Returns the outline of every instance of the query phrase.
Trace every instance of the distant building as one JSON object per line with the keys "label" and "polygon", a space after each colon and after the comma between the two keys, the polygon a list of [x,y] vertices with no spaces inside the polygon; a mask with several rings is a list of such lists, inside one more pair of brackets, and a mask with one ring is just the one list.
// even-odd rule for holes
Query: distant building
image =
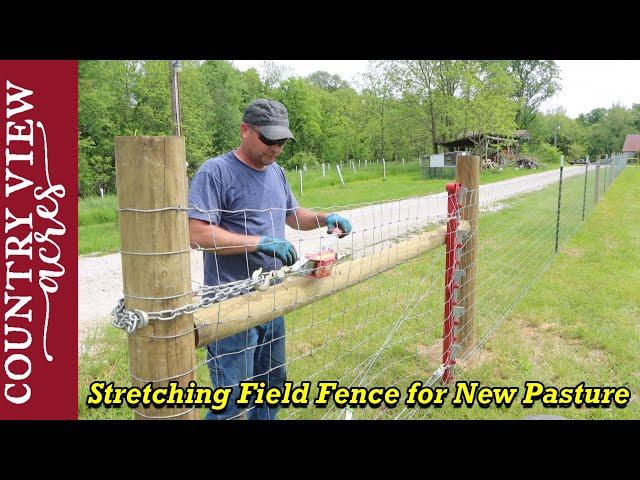
{"label": "distant building", "polygon": [[511,145],[516,144],[517,140],[513,137],[504,137],[493,134],[470,133],[456,140],[445,142],[435,142],[444,148],[445,152],[454,151],[466,151],[473,152],[477,155],[487,157],[490,149],[494,152],[500,149],[504,146],[507,148]]}
{"label": "distant building", "polygon": [[496,134],[488,133],[471,133],[455,140],[444,142],[437,142],[437,144],[444,149],[444,152],[471,152],[476,155],[480,156],[483,161],[490,159],[495,165],[496,162],[499,166],[503,166],[508,159],[512,159],[518,155],[520,144],[525,140],[530,140],[531,136],[529,132],[525,130],[517,130],[513,136],[500,136]]}
{"label": "distant building", "polygon": [[622,149],[622,153],[637,154],[640,150],[640,134],[631,134],[627,135]]}

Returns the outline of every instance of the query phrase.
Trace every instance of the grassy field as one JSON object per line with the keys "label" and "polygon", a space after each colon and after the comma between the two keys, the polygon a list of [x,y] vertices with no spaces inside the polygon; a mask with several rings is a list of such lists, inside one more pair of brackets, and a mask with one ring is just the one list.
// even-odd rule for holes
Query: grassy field
{"label": "grassy field", "polygon": [[[360,168],[355,172],[345,165],[343,172],[346,188],[342,186],[334,165],[323,178],[321,169],[310,169],[303,174],[303,194],[300,195],[300,175],[294,171],[286,172],[292,191],[303,207],[324,209],[355,204],[425,195],[444,191],[445,179],[423,179],[420,167],[417,162],[391,163],[387,164],[387,178],[383,178],[382,165],[375,164]],[[103,198],[95,197],[81,199],[79,203],[79,255],[114,253],[119,250],[119,236],[116,195],[107,195]],[[482,171],[481,176],[481,183],[489,183],[547,170],[552,167],[534,170],[526,170],[506,169],[502,171]]]}
{"label": "grassy field", "polygon": [[640,385],[640,302],[637,292],[640,274],[640,168],[629,168],[624,171],[574,236],[564,246],[548,269],[515,307],[497,333],[487,341],[481,353],[469,363],[459,375],[460,380],[479,380],[489,385],[523,386],[525,381],[539,381],[558,388],[575,386],[582,382],[589,386],[627,386],[634,397],[626,408],[548,408],[538,405],[531,409],[525,409],[516,401],[511,408],[467,409],[444,408],[431,414],[431,418],[521,418],[531,415],[554,415],[572,419],[638,419],[640,415],[639,389]]}
{"label": "grassy field", "polygon": [[117,201],[115,195],[105,195],[104,198],[100,197],[80,198],[78,209],[78,249],[80,255],[93,254],[102,254],[114,252],[119,249],[119,231],[117,211]]}
{"label": "grassy field", "polygon": [[[391,200],[442,192],[447,179],[423,179],[420,165],[416,162],[399,163],[389,162],[386,166],[386,178],[383,176],[383,164],[370,164],[355,171],[346,163],[341,170],[345,184],[343,188],[335,166],[325,172],[326,176],[322,178],[322,170],[316,167],[303,173],[303,190],[300,194],[300,172],[287,171],[287,177],[292,191],[302,206],[309,208],[339,209],[344,206],[369,202]],[[481,183],[490,183],[528,174],[549,170],[553,166],[548,166],[534,171],[510,168],[502,170],[487,170],[481,172]]]}
{"label": "grassy field", "polygon": [[[596,207],[593,201],[594,175],[587,177],[586,221],[582,223],[584,176],[575,177],[564,183],[559,239],[560,253],[555,256],[557,185],[506,201],[483,204],[478,231],[479,251],[475,333],[479,349],[459,362],[456,379],[481,381],[483,385],[522,386],[526,380],[538,380],[557,387],[574,386],[583,381],[588,385],[629,386],[636,397],[626,409],[601,409],[523,410],[517,401],[512,408],[474,408],[408,409],[403,408],[354,410],[354,418],[517,418],[540,413],[562,415],[568,418],[638,418],[640,411],[637,396],[640,383],[638,341],[640,310],[636,289],[639,283],[640,239],[640,169],[626,169]],[[403,393],[413,380],[427,381],[441,361],[443,302],[443,248],[439,248],[351,288],[286,315],[288,378],[293,381],[339,380],[342,385],[375,386],[397,386]],[[133,418],[129,409],[89,409],[83,404],[90,382],[99,379],[129,385],[126,335],[110,327],[103,327],[86,344],[79,363],[79,418]],[[279,418],[344,418],[344,409],[284,409]],[[210,385],[202,349],[198,353],[197,382],[202,385]]]}

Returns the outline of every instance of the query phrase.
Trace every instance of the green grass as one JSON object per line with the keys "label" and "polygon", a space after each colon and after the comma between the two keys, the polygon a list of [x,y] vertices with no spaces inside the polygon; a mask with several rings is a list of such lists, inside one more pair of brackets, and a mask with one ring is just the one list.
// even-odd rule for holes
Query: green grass
{"label": "green grass", "polygon": [[[508,208],[481,214],[479,228],[478,286],[476,312],[476,340],[485,340],[479,352],[461,361],[455,376],[462,380],[479,380],[484,385],[522,386],[526,380],[538,380],[557,387],[574,386],[583,381],[590,385],[630,386],[636,398],[627,408],[542,410],[523,410],[516,401],[512,408],[451,408],[416,410],[414,418],[521,418],[532,413],[558,414],[571,418],[638,418],[639,357],[637,348],[640,313],[636,290],[640,279],[637,266],[640,259],[640,169],[626,169],[596,207],[593,202],[594,180],[590,174],[587,185],[586,222],[582,222],[584,177],[574,177],[563,184],[559,256],[554,254],[557,198],[557,185],[503,202]],[[286,315],[288,376],[291,381],[339,380],[342,385],[375,386],[397,386],[403,393],[413,380],[426,381],[441,362],[444,251],[441,247],[387,272]],[[80,358],[79,377],[80,418],[132,418],[128,409],[87,409],[83,404],[91,380],[112,380],[118,385],[129,385],[126,335],[107,326],[90,341]],[[280,418],[337,418],[344,414],[342,409],[283,409]],[[355,410],[355,418],[394,418],[403,408]],[[209,385],[207,368],[202,364],[197,370],[198,384]],[[198,351],[199,361],[203,363],[203,350]]]}
{"label": "green grass", "polygon": [[[303,193],[300,195],[300,179],[299,172],[287,171],[287,177],[292,191],[302,206],[308,208],[328,209],[363,203],[391,200],[443,192],[445,184],[454,179],[423,179],[421,168],[417,162],[397,163],[389,162],[386,168],[387,177],[383,178],[383,164],[375,164],[353,171],[350,165],[345,164],[342,170],[345,186],[341,184],[339,176],[334,165],[322,178],[322,171],[316,167],[303,173]],[[528,170],[508,168],[502,171],[494,170],[482,170],[480,178],[480,184],[496,182],[519,176],[550,170],[554,166],[548,166],[535,170]]]}
{"label": "green grass", "polygon": [[78,216],[78,225],[81,227],[98,224],[113,223],[117,223],[118,219],[117,214],[117,206],[116,195],[105,195],[104,198],[98,197],[81,198]]}
{"label": "green grass", "polygon": [[[300,195],[300,177],[295,171],[287,172],[292,191],[303,207],[326,209],[335,207],[425,195],[444,191],[445,179],[423,179],[418,162],[408,162],[404,165],[391,163],[387,164],[387,179],[382,179],[382,165],[369,165],[360,169],[355,173],[345,165],[343,173],[345,180],[346,188],[342,187],[334,165],[324,178],[320,170],[311,169],[303,174],[303,195]],[[79,255],[114,253],[118,251],[120,246],[116,196],[106,194],[104,198],[96,197],[84,198],[79,201]],[[509,169],[501,171],[482,171],[481,176],[481,183],[489,183],[527,174],[540,172],[552,168],[548,167],[534,171]]]}
{"label": "green grass", "polygon": [[[132,411],[127,408],[91,408],[86,405],[86,400],[90,393],[89,385],[95,381],[104,381],[113,382],[117,386],[131,385],[131,379],[129,375],[128,348],[126,333],[109,325],[98,328],[89,335],[84,343],[84,347],[79,356],[78,382],[79,402],[78,419],[107,420],[125,420],[134,418]],[[196,380],[199,385],[211,384],[205,368],[199,368],[196,373]],[[205,350],[200,348],[197,352],[198,363],[205,362]]]}
{"label": "green grass", "polygon": [[117,213],[117,201],[115,195],[105,195],[104,198],[98,197],[83,198],[79,201],[78,212],[78,247],[80,255],[95,254],[104,254],[118,251],[119,247],[119,229]]}
{"label": "green grass", "polygon": [[[489,339],[481,353],[459,375],[460,380],[478,380],[487,385],[509,385],[522,387],[525,381],[535,380],[558,388],[576,385],[583,381],[589,386],[628,386],[634,398],[626,408],[544,408],[541,404],[526,410],[516,401],[512,408],[466,409],[445,408],[433,412],[430,418],[523,418],[529,415],[558,415],[572,419],[637,419],[640,414],[638,398],[640,382],[640,353],[638,349],[640,316],[637,288],[640,282],[640,169],[627,169],[615,182],[602,200],[573,237],[565,239],[564,245],[550,267],[532,287],[509,315],[497,333]],[[594,184],[590,182],[588,191],[593,192]]]}

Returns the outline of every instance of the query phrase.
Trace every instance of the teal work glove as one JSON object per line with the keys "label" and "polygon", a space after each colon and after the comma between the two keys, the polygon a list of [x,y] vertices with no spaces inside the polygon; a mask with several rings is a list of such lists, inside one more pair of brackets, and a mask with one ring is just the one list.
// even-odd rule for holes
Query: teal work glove
{"label": "teal work glove", "polygon": [[341,232],[338,238],[342,238],[346,236],[351,232],[352,228],[351,223],[347,219],[336,214],[331,214],[326,218],[327,228],[328,226],[327,233],[329,234],[333,233],[334,229],[337,227]]}
{"label": "teal work glove", "polygon": [[286,266],[292,266],[297,260],[297,254],[293,245],[287,240],[269,236],[262,236],[256,250],[273,257],[274,255],[280,259],[284,264]]}

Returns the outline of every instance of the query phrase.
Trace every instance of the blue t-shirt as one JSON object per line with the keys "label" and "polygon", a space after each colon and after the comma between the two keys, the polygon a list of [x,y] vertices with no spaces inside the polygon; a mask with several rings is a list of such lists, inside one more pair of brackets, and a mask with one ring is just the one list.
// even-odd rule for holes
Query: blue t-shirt
{"label": "blue t-shirt", "polygon": [[[241,162],[232,151],[206,161],[193,178],[189,190],[189,217],[206,221],[233,233],[262,236],[266,235],[285,239],[285,220],[299,205],[291,191],[282,168],[276,163],[270,165],[263,171],[256,170]],[[204,251],[204,279],[206,285],[216,285],[249,278],[259,267],[266,271],[282,268],[283,264],[278,258],[257,252],[232,255],[216,255],[212,252]]]}

